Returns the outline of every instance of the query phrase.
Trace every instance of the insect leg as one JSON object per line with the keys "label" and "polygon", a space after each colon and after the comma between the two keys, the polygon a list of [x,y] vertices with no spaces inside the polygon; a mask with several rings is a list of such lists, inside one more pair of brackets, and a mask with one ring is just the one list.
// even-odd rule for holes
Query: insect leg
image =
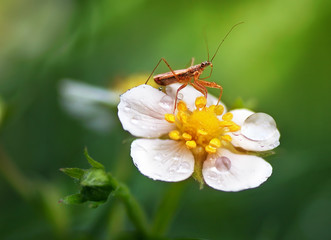
{"label": "insect leg", "polygon": [[179,79],[177,75],[174,71],[170,66],[167,61],[163,58],[161,58],[154,69],[153,70],[151,74],[149,76],[145,83],[146,84],[147,84],[149,80],[155,71],[157,67],[158,67],[161,62],[161,61],[165,61],[164,62],[168,67],[173,74],[177,81],[179,82]]}
{"label": "insect leg", "polygon": [[202,80],[210,78],[212,74],[213,70],[212,64],[211,66],[211,70],[209,76],[199,79],[200,80]]}
{"label": "insect leg", "polygon": [[178,96],[179,91],[184,88],[188,85],[188,82],[185,83],[178,88],[176,92],[175,101],[174,109],[173,112],[175,112],[177,104]]}
{"label": "insect leg", "polygon": [[214,82],[210,82],[201,80],[197,81],[199,82],[199,84],[205,87],[214,88],[220,89],[220,93],[217,104],[218,105],[220,101],[223,91],[223,87],[219,85]]}
{"label": "insect leg", "polygon": [[207,97],[207,90],[203,85],[199,84],[199,82],[197,81],[192,82],[191,84],[195,89],[203,94],[206,99]]}

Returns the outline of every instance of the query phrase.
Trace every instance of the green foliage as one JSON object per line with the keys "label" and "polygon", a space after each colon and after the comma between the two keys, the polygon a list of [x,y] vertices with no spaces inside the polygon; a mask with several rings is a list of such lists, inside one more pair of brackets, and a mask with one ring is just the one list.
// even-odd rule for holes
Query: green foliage
{"label": "green foliage", "polygon": [[[130,185],[130,189],[143,204],[149,217],[157,210],[157,201],[170,184],[150,180],[141,175],[131,162],[129,151],[131,136],[121,129],[114,113],[111,132],[96,132],[89,130],[66,114],[59,100],[59,84],[63,78],[69,77],[95,86],[108,88],[112,90],[117,81],[136,73],[150,74],[160,57],[165,57],[174,70],[181,69],[194,56],[197,64],[207,59],[206,45],[203,40],[203,31],[205,27],[211,57],[223,36],[234,23],[246,21],[227,38],[213,62],[213,75],[206,81],[214,81],[224,87],[222,100],[229,109],[238,97],[245,101],[234,104],[238,107],[250,107],[249,102],[252,97],[255,101],[254,110],[268,113],[275,118],[282,136],[280,146],[270,160],[274,170],[270,179],[259,188],[237,193],[226,193],[214,191],[208,187],[200,190],[193,184],[189,185],[168,232],[168,237],[190,236],[203,239],[253,240],[258,239],[296,239],[317,240],[331,239],[330,225],[331,209],[330,173],[331,167],[329,146],[330,142],[330,76],[331,36],[329,30],[331,19],[331,1],[319,0],[308,0],[196,1],[188,7],[187,1],[116,1],[106,0],[94,1],[56,0],[38,1],[2,0],[0,10],[0,31],[1,35],[0,60],[0,95],[5,105],[5,116],[2,120],[0,142],[12,164],[0,163],[0,239],[62,239],[67,240],[116,239],[116,234],[130,231],[133,227],[127,222],[124,207],[120,202],[115,208],[115,201],[92,210],[82,205],[76,208],[69,208],[57,203],[58,198],[75,192],[68,192],[68,179],[55,171],[61,166],[78,166],[81,150],[85,145],[95,153],[95,160],[108,159],[102,163],[116,176]],[[44,206],[28,197],[38,189],[36,182],[46,182]],[[84,170],[66,170],[77,184]],[[160,64],[155,74],[170,71],[164,64]],[[83,186],[79,185],[78,196],[72,197],[72,202],[81,200],[80,190]],[[208,93],[218,96],[219,92],[210,88]],[[56,222],[48,217],[56,214]],[[173,194],[168,194],[168,200],[173,199]],[[129,239],[137,239],[133,233]],[[63,224],[60,229],[55,222]],[[205,75],[210,73],[206,68]]]}
{"label": "green foliage", "polygon": [[110,174],[105,172],[104,166],[90,157],[86,148],[84,152],[86,158],[91,165],[91,169],[69,168],[65,168],[59,169],[63,172],[69,176],[79,181],[79,184],[81,188],[80,193],[75,194],[67,196],[59,201],[66,204],[81,204],[86,202],[90,202],[90,207],[97,207],[101,204],[105,203],[109,197],[109,196],[116,188]]}

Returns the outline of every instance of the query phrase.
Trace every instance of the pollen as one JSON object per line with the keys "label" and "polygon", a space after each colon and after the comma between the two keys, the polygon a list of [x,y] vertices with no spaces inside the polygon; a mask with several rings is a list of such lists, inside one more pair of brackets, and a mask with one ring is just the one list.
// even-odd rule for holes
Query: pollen
{"label": "pollen", "polygon": [[227,121],[231,121],[233,117],[233,114],[229,112],[227,113],[225,113],[222,117],[223,120]]}
{"label": "pollen", "polygon": [[198,109],[201,108],[205,107],[207,102],[207,99],[205,97],[201,96],[202,97],[197,97],[195,101],[195,105]]}
{"label": "pollen", "polygon": [[208,132],[204,131],[206,130],[201,129],[197,129],[197,134],[205,136],[208,135]]}
{"label": "pollen", "polygon": [[188,116],[187,116],[186,112],[183,111],[179,111],[177,115],[178,120],[184,123],[188,122],[187,121]]}
{"label": "pollen", "polygon": [[232,140],[232,137],[229,135],[225,135],[221,136],[222,140],[229,142],[233,141]]}
{"label": "pollen", "polygon": [[197,145],[195,141],[191,140],[192,141],[186,141],[186,143],[185,143],[188,149],[191,149],[196,148]]}
{"label": "pollen", "polygon": [[186,141],[190,141],[192,138],[193,137],[189,134],[184,132],[182,135],[183,139]]}
{"label": "pollen", "polygon": [[215,148],[217,148],[221,147],[221,141],[217,138],[213,138],[209,143],[209,145]]}
{"label": "pollen", "polygon": [[240,126],[239,126],[235,124],[231,126],[230,125],[229,129],[231,132],[235,132],[241,129]]}
{"label": "pollen", "polygon": [[205,147],[205,151],[208,153],[216,153],[217,150],[218,149],[210,145],[208,145]]}
{"label": "pollen", "polygon": [[175,116],[172,114],[165,114],[165,120],[169,122],[170,123],[174,123],[175,121]]}
{"label": "pollen", "polygon": [[169,131],[169,135],[170,139],[177,140],[181,139],[180,138],[180,132],[178,130],[174,130],[170,132]]}
{"label": "pollen", "polygon": [[180,101],[177,106],[177,110],[180,111],[186,111],[187,110],[187,106],[185,102],[181,101]]}
{"label": "pollen", "polygon": [[222,117],[222,119],[218,118],[224,113],[224,106],[220,105],[216,105],[206,106],[208,100],[202,96],[195,99],[195,110],[188,109],[187,105],[184,101],[180,101],[177,105],[177,111],[176,115],[172,114],[165,114],[165,119],[170,123],[174,123],[176,130],[169,131],[169,138],[173,140],[183,141],[188,149],[192,150],[192,153],[195,154],[197,149],[201,149],[202,153],[216,153],[218,148],[225,147],[225,142],[231,142],[232,138],[227,133],[240,130],[240,127],[232,121],[233,115],[232,113],[225,113]]}
{"label": "pollen", "polygon": [[224,106],[222,105],[217,105],[216,107],[215,105],[214,111],[216,115],[222,115],[224,111]]}

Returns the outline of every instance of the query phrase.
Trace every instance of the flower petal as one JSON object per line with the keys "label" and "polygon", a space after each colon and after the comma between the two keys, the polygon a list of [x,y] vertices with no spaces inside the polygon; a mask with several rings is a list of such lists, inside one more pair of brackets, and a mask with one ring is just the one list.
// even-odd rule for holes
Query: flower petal
{"label": "flower petal", "polygon": [[[195,101],[197,97],[202,96],[203,96],[203,94],[192,87],[192,86],[189,85],[184,88],[178,93],[178,100],[182,100],[186,103],[189,110],[193,111],[195,108]],[[166,93],[174,99],[175,99],[177,90],[182,84],[171,84],[166,87]],[[218,98],[217,98],[210,94],[208,94],[207,97],[207,106],[213,105],[217,105]],[[221,101],[219,104],[224,106],[224,112],[226,112],[226,108],[224,104]]]}
{"label": "flower petal", "polygon": [[121,95],[118,107],[118,115],[124,129],[130,132],[132,135],[140,137],[155,138],[167,133],[175,128],[175,125],[167,122],[163,116],[167,113],[172,113],[173,109],[173,99],[162,92],[148,85],[141,85],[128,91]]}
{"label": "flower petal", "polygon": [[270,115],[263,113],[255,113],[249,110],[245,109],[239,109],[231,111],[233,114],[233,121],[237,124],[241,126],[241,130],[230,134],[232,138],[232,144],[236,147],[240,147],[246,150],[253,151],[265,151],[272,150],[280,144],[279,142],[280,134],[277,128],[276,124],[274,120]]}
{"label": "flower petal", "polygon": [[221,149],[215,154],[209,154],[206,160],[203,165],[203,176],[205,181],[209,186],[218,190],[227,191],[239,191],[251,188],[257,187],[264,182],[265,182],[272,172],[272,168],[270,164],[263,159],[259,157],[252,155],[237,154],[233,153],[226,149]]}
{"label": "flower petal", "polygon": [[148,139],[139,139],[134,141],[131,146],[131,156],[134,163],[137,167],[141,173],[155,180],[158,180],[170,182],[175,182],[180,181],[186,179],[192,175],[194,168],[194,158],[191,152],[187,149],[183,143],[172,140]]}

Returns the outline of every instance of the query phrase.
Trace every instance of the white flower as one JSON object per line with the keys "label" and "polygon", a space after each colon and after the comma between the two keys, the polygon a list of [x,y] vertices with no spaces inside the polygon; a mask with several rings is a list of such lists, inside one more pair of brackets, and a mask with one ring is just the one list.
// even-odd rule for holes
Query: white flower
{"label": "white flower", "polygon": [[223,104],[216,105],[217,99],[209,94],[206,100],[201,93],[189,86],[183,89],[178,96],[181,100],[177,105],[175,114],[173,114],[175,97],[179,84],[173,84],[168,86],[165,93],[147,85],[141,85],[132,89],[121,95],[120,102],[118,106],[118,115],[124,129],[128,131],[133,135],[141,138],[134,141],[131,146],[131,154],[134,163],[141,173],[155,180],[174,182],[186,179],[192,175],[201,183],[205,182],[213,188],[225,191],[238,191],[256,187],[265,181],[272,174],[272,166],[260,157],[253,155],[251,151],[257,152],[270,150],[278,146],[280,134],[272,117],[263,113],[254,113],[246,109],[239,109],[225,113],[225,108]]}
{"label": "white flower", "polygon": [[82,122],[86,127],[102,133],[108,132],[113,127],[115,120],[115,116],[109,111],[109,107],[118,105],[119,99],[119,93],[107,90],[103,88],[90,85],[82,82],[76,81],[69,79],[64,79],[59,83],[60,102],[65,111],[73,117],[78,120]]}

